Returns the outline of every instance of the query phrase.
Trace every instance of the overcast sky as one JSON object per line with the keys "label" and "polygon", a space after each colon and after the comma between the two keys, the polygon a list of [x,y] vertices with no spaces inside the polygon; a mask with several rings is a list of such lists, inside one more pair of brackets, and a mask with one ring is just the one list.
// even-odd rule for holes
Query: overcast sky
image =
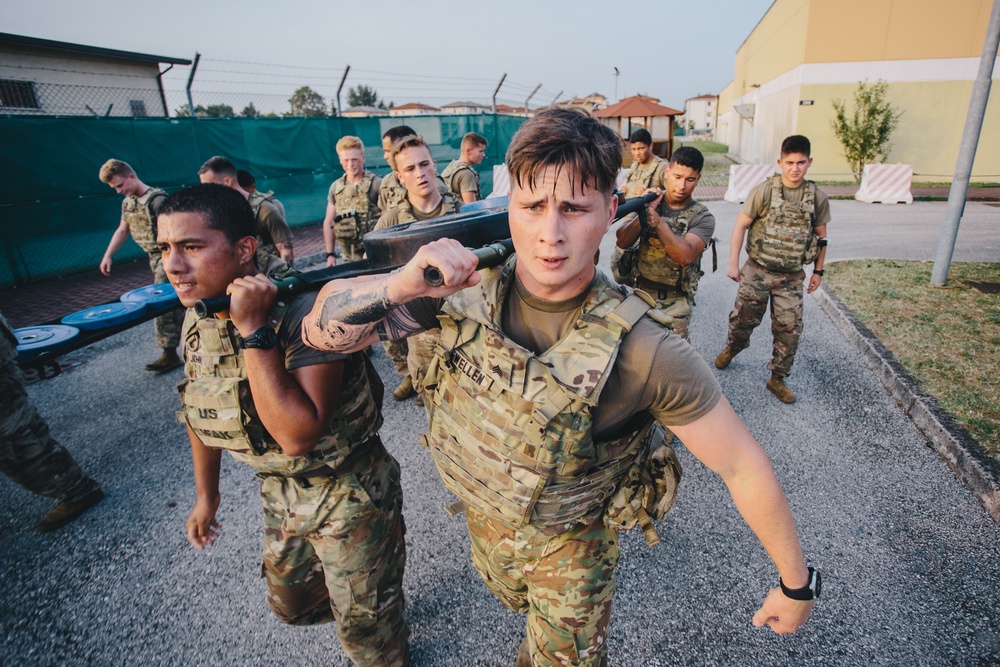
{"label": "overcast sky", "polygon": [[[769,7],[773,0],[636,0],[617,3],[586,0],[506,0],[496,3],[431,0],[408,2],[393,0],[320,1],[200,0],[92,2],[77,0],[32,0],[28,2],[4,2],[0,10],[0,32],[187,59],[202,55],[193,90],[206,92],[255,91],[285,98],[299,85],[309,85],[327,97],[334,96],[345,66],[351,65],[343,96],[351,85],[364,84],[374,87],[385,102],[442,104],[466,99],[487,104],[503,73],[508,74],[497,101],[519,106],[538,83],[543,87],[531,100],[531,107],[596,92],[617,99],[639,92],[659,98],[664,105],[682,109],[685,99],[704,93],[718,93],[732,79],[735,52]],[[167,90],[183,90],[190,68],[177,67],[165,77]]]}

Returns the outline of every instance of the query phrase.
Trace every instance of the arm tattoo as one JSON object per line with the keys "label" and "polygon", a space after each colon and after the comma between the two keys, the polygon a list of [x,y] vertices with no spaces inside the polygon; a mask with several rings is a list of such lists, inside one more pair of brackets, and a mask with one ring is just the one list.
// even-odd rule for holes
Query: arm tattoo
{"label": "arm tattoo", "polygon": [[349,285],[345,290],[326,297],[321,310],[321,314],[316,324],[323,335],[320,341],[306,341],[331,350],[351,349],[359,345],[375,331],[381,340],[404,338],[423,329],[404,308],[400,308],[389,300],[386,280]]}

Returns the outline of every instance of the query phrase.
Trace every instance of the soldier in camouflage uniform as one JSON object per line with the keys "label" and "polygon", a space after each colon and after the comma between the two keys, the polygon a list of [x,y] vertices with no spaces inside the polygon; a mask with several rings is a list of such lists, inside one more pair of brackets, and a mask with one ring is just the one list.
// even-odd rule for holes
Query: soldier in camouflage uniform
{"label": "soldier in camouflage uniform", "polygon": [[[476,272],[477,257],[455,240],[442,239],[423,246],[403,268],[389,275],[334,282],[324,286],[302,330],[308,344],[323,350],[358,350],[374,341],[441,327],[441,342],[425,382],[430,404],[429,430],[424,439],[446,486],[460,498],[451,510],[466,512],[474,564],[489,589],[510,609],[527,614],[527,633],[517,665],[606,665],[608,632],[619,549],[615,529],[641,525],[650,539],[650,523],[671,487],[660,472],[674,469],[650,454],[654,420],[669,426],[697,458],[723,477],[739,510],[771,556],[788,590],[773,588],[752,620],[785,634],[805,623],[814,602],[802,601],[813,573],[806,567],[790,510],[766,455],[735,414],[698,352],[663,326],[668,318],[651,307],[649,296],[616,285],[594,267],[593,257],[615,216],[617,198],[612,194],[620,161],[620,143],[614,132],[576,110],[552,109],[527,121],[514,136],[505,160],[511,176],[509,228],[517,255],[501,267]],[[441,271],[445,284],[432,288],[422,277],[428,265]]]}
{"label": "soldier in camouflage uniform", "polygon": [[[449,192],[441,192],[436,183],[436,164],[432,158],[429,146],[416,134],[399,139],[393,146],[390,153],[390,163],[399,181],[406,189],[404,202],[381,215],[374,229],[382,229],[400,224],[432,219],[458,211],[462,201]],[[423,332],[408,338],[405,358],[406,374],[417,394],[416,404],[423,405],[422,384],[438,341],[437,332]]]}
{"label": "soldier in camouflage uniform", "polygon": [[36,524],[36,531],[45,532],[55,530],[73,521],[104,498],[104,494],[98,483],[84,474],[66,449],[50,434],[48,426],[31,403],[23,386],[23,374],[17,363],[17,340],[5,318],[0,313],[0,471],[27,490],[58,501],[52,510]]}
{"label": "soldier in camouflage uniform", "polygon": [[441,173],[441,177],[449,188],[450,192],[463,203],[469,203],[482,199],[479,173],[474,169],[485,160],[485,150],[488,143],[484,137],[474,132],[469,132],[462,138],[460,158],[452,161]]}
{"label": "soldier in camouflage uniform", "polygon": [[[763,182],[751,191],[737,219],[731,238],[728,276],[740,284],[734,307],[730,314],[727,345],[716,358],[715,364],[718,369],[725,369],[737,354],[748,346],[750,337],[770,302],[773,340],[772,358],[768,365],[772,375],[765,387],[784,403],[795,403],[795,395],[784,379],[790,374],[803,326],[803,301],[804,265],[814,264],[807,291],[812,293],[821,283],[826,252],[826,227],[830,219],[828,197],[805,177],[811,163],[809,139],[794,134],[783,141],[778,165],[781,173]],[[746,235],[748,260],[739,267],[740,252]]]}
{"label": "soldier in camouflage uniform", "polygon": [[693,200],[692,194],[700,178],[704,160],[701,152],[692,147],[683,147],[674,152],[665,174],[666,190],[661,192],[662,198],[650,203],[647,212],[648,225],[643,226],[637,218],[621,226],[617,232],[617,249],[630,249],[638,242],[635,285],[654,297],[657,307],[673,318],[672,329],[679,335],[689,340],[689,326],[698,285],[701,275],[701,255],[713,241],[712,237],[715,227],[714,217],[703,204]]}
{"label": "soldier in camouflage uniform", "polygon": [[[131,235],[134,241],[147,253],[155,284],[166,283],[167,278],[162,268],[159,250],[156,245],[156,230],[157,212],[167,193],[163,190],[151,187],[140,181],[131,166],[121,160],[109,159],[99,170],[99,179],[124,196],[120,223],[110,241],[99,268],[104,276],[110,276],[113,256]],[[183,317],[183,309],[177,309],[153,319],[157,347],[162,349],[161,357],[146,366],[146,371],[165,372],[180,366],[182,362],[176,351],[180,341],[180,328]]]}
{"label": "soldier in camouflage uniform", "polygon": [[232,294],[229,311],[201,319],[190,309],[183,328],[187,378],[179,387],[182,409],[178,416],[187,427],[193,455],[196,501],[187,523],[188,540],[195,548],[204,549],[218,539],[219,480],[222,449],[258,471],[264,515],[263,573],[268,584],[268,604],[281,622],[299,626],[333,621],[343,649],[356,666],[400,666],[409,664],[409,632],[404,619],[403,577],[405,550],[399,466],[380,441],[382,384],[364,352],[347,355],[311,350],[301,342],[301,324],[316,295],[303,293],[287,301],[278,299],[276,286],[255,269],[254,217],[246,200],[231,190],[214,184],[200,184],[173,194],[164,204],[158,236],[166,270],[183,304],[190,307],[198,300]]}
{"label": "soldier in camouflage uniform", "polygon": [[295,274],[292,233],[285,220],[284,207],[274,198],[273,193],[248,192],[240,186],[236,169],[232,162],[225,157],[215,156],[205,162],[199,170],[198,174],[200,182],[224,185],[236,190],[246,199],[250,205],[256,221],[257,254],[258,268],[266,276],[273,279],[281,279]]}
{"label": "soldier in camouflage uniform", "polygon": [[336,149],[341,165],[345,172],[343,176],[334,181],[329,190],[325,219],[323,223],[323,233],[328,266],[336,266],[335,241],[340,240],[342,261],[356,261],[364,258],[363,236],[371,230],[379,217],[378,196],[382,180],[378,175],[364,169],[364,146],[359,137],[345,135],[337,142]]}
{"label": "soldier in camouflage uniform", "polygon": [[[666,172],[668,163],[652,152],[652,139],[650,134],[645,128],[639,128],[630,134],[629,141],[633,161],[623,188],[626,199],[638,197],[653,189],[667,190]],[[635,286],[638,246],[620,246],[616,244],[611,261],[612,274],[619,284]],[[634,212],[624,218],[619,229],[634,224],[638,217]]]}

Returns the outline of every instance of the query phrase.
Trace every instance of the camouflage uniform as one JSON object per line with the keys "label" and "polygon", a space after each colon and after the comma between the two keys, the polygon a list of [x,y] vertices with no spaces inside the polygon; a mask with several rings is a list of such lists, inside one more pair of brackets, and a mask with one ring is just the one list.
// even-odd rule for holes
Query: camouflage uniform
{"label": "camouflage uniform", "polygon": [[[383,343],[386,353],[392,360],[397,371],[402,375],[409,375],[416,391],[422,392],[422,383],[439,337],[437,330],[417,334],[407,339],[396,341],[387,341]],[[427,217],[415,214],[407,198],[403,203],[384,213],[376,225],[375,229],[384,229],[395,225],[414,222],[457,212],[461,204],[461,200],[456,198],[450,192],[442,195],[442,201],[436,215]]]}
{"label": "camouflage uniform", "polygon": [[[662,187],[666,186],[664,174],[668,166],[668,162],[659,157],[654,155],[649,165],[641,166],[634,163],[627,177],[624,188],[626,200],[640,196],[656,182]],[[635,286],[637,254],[637,248],[621,249],[615,245],[611,260],[611,266],[614,279],[620,284]],[[637,216],[633,213],[624,218],[622,224],[629,224]]]}
{"label": "camouflage uniform", "polygon": [[341,259],[345,261],[356,261],[364,258],[363,236],[372,230],[380,215],[377,203],[370,200],[369,194],[376,180],[380,180],[377,175],[369,171],[363,171],[362,180],[357,184],[348,184],[346,174],[337,180],[331,185],[328,196],[329,203],[333,205],[339,215],[354,211],[356,216],[348,217],[333,223],[335,238],[341,241]]}
{"label": "camouflage uniform", "polygon": [[[198,318],[190,310],[184,328],[187,379],[179,386],[183,410],[179,415],[208,447],[228,449],[233,457],[259,471],[265,534],[263,573],[268,583],[268,605],[283,623],[306,625],[334,621],[343,648],[355,665],[406,665],[409,661],[409,631],[404,619],[403,577],[405,548],[399,466],[380,442],[382,384],[364,352],[345,359],[340,404],[330,421],[330,429],[310,453],[300,456],[286,456],[257,417],[235,328],[229,320]],[[301,322],[316,295],[301,295],[293,306],[294,317],[285,318],[285,305],[280,302],[269,318],[284,345],[297,345]],[[305,359],[310,361],[341,358],[332,354]]]}
{"label": "camouflage uniform", "polygon": [[[139,197],[125,196],[122,205],[122,217],[128,224],[132,238],[148,255],[149,265],[154,277],[154,284],[168,283],[168,279],[162,265],[161,253],[157,245],[157,229],[156,224],[157,212],[167,194],[163,189],[151,188]],[[170,350],[176,349],[180,342],[180,330],[184,315],[182,307],[154,318],[154,328],[157,347]]]}
{"label": "camouflage uniform", "polygon": [[[383,214],[403,204],[406,200],[406,189],[398,180],[394,171],[390,171],[388,175],[382,179],[379,190],[378,207]],[[450,192],[443,179],[438,174],[437,179],[439,192],[444,195]]]}
{"label": "camouflage uniform", "polygon": [[461,201],[463,201],[462,192],[460,188],[460,182],[467,173],[473,177],[475,185],[475,193],[477,201],[482,199],[480,177],[476,169],[460,160],[456,159],[451,162],[440,175],[448,187],[450,192]]}
{"label": "camouflage uniform", "polygon": [[16,340],[6,320],[0,314],[0,472],[31,492],[62,502],[75,502],[99,488],[97,482],[85,475],[65,448],[50,434],[48,426],[31,403],[23,387],[23,374],[17,363]]}
{"label": "camouflage uniform", "polygon": [[271,193],[254,192],[249,194],[248,201],[251,207],[256,223],[258,247],[257,252],[257,262],[259,270],[268,278],[281,279],[293,275],[298,272],[281,258],[276,244],[292,242],[292,233],[285,220],[284,209]]}
{"label": "camouflage uniform", "polygon": [[[698,285],[702,275],[700,258],[684,267],[668,256],[655,230],[647,226],[641,230],[637,258],[637,286],[654,297],[657,307],[673,318],[673,331],[689,341],[689,326]],[[662,224],[667,224],[676,236],[683,238],[697,216],[707,212],[707,208],[701,203],[693,201],[682,210],[665,209],[661,214]]]}
{"label": "camouflage uniform", "polygon": [[605,658],[619,544],[608,520],[632,509],[631,521],[615,522],[623,527],[650,523],[641,510],[620,506],[621,487],[645,458],[653,419],[648,412],[637,416],[620,436],[598,442],[593,436],[593,412],[626,333],[650,311],[650,303],[639,295],[627,296],[599,274],[572,332],[543,354],[537,356],[506,337],[499,327],[499,307],[513,283],[514,260],[501,268],[484,271],[481,284],[448,297],[440,310],[441,341],[426,377],[431,421],[423,443],[428,446],[446,487],[461,499],[452,510],[466,509],[474,563],[488,587],[509,609],[527,614],[527,637],[537,664],[604,665]]}
{"label": "camouflage uniform", "polygon": [[767,367],[775,374],[784,377],[790,374],[803,326],[804,265],[814,262],[819,250],[812,230],[816,220],[816,185],[811,181],[804,181],[801,202],[791,202],[784,197],[781,176],[775,175],[757,188],[770,188],[770,203],[766,216],[755,218],[748,232],[747,246],[748,258],[741,269],[741,279],[734,307],[729,316],[728,348],[735,354],[749,346],[749,339],[755,327],[759,325],[770,301],[773,341],[772,358]]}

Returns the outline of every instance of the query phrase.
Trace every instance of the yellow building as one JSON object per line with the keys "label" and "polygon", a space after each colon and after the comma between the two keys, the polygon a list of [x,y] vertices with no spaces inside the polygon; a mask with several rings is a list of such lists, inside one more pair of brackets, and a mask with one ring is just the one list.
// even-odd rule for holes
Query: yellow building
{"label": "yellow building", "polygon": [[[945,4],[931,0],[776,0],[736,52],[734,79],[720,94],[717,138],[745,162],[770,162],[776,160],[781,140],[790,134],[803,134],[811,139],[814,163],[809,176],[818,180],[851,180],[850,170],[831,125],[834,115],[832,100],[844,100],[852,111],[854,93],[860,81],[888,81],[890,101],[904,112],[892,136],[889,162],[913,165],[915,182],[950,181],[953,174],[972,90],[976,78],[993,0],[953,0]],[[1000,98],[995,85],[987,109],[971,180],[1000,182]],[[1000,63],[994,67],[993,79],[1000,77]]]}

